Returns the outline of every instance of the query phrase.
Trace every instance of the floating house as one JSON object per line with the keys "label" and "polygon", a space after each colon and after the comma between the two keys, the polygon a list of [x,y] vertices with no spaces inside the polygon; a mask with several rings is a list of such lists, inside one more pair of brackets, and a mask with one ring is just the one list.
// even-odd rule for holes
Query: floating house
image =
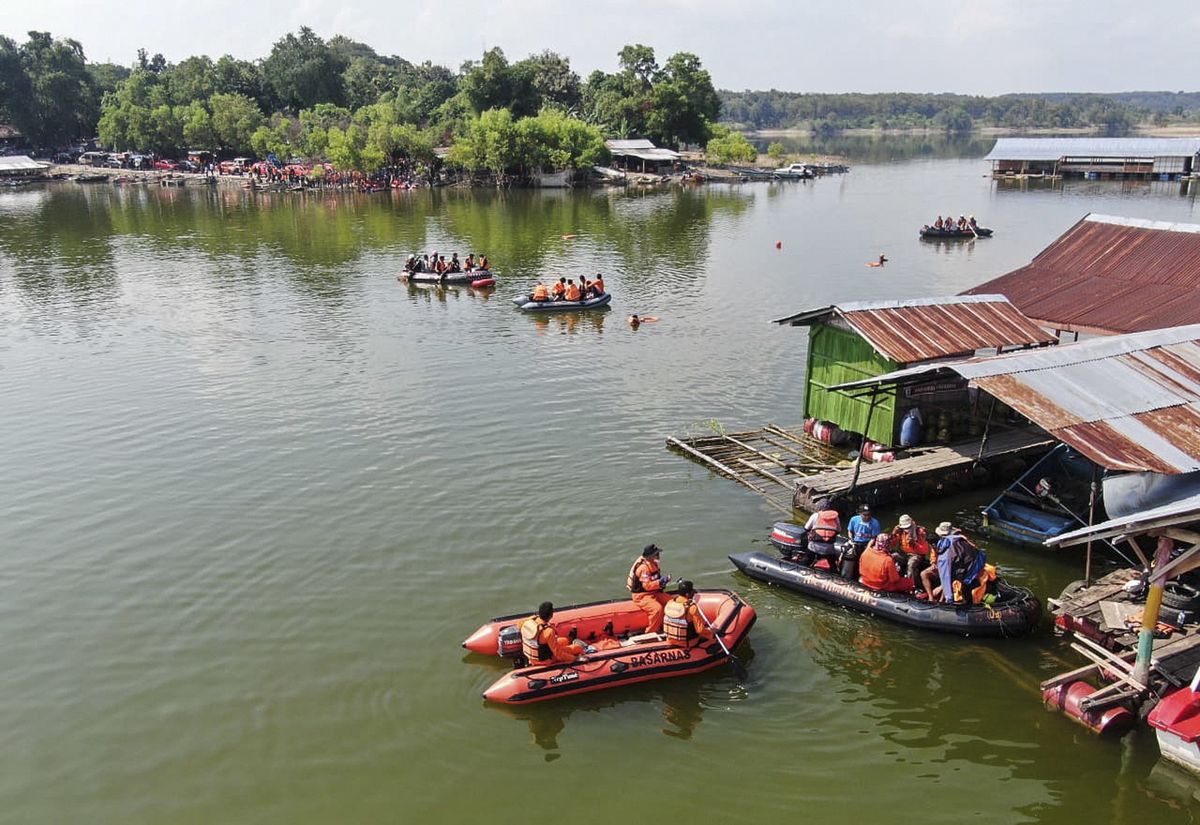
{"label": "floating house", "polygon": [[1200,171],[1200,138],[1000,138],[985,159],[992,162],[993,177],[1074,177],[1090,179],[1140,179],[1175,180]]}
{"label": "floating house", "polygon": [[853,395],[833,389],[836,385],[867,379],[900,369],[984,353],[994,354],[1056,343],[1056,338],[1024,315],[1002,295],[991,294],[903,300],[843,303],[810,310],[776,320],[778,324],[809,327],[804,418],[831,422],[844,431],[860,434],[881,445],[898,444],[901,421],[910,408],[919,406],[934,439],[945,441],[970,434],[978,427],[964,381],[932,381],[917,385],[881,387],[872,397]]}
{"label": "floating house", "polygon": [[1046,328],[1062,332],[1116,334],[1200,323],[1200,301],[1196,298],[1200,285],[1200,225],[1160,222],[1089,213],[1025,266],[966,291],[964,295],[1003,295],[1022,313]]}
{"label": "floating house", "polygon": [[10,179],[32,177],[40,177],[50,165],[30,159],[27,155],[15,155],[13,156],[0,156],[0,178]]}
{"label": "floating house", "polygon": [[670,171],[674,165],[681,157],[679,153],[669,149],[656,147],[649,139],[620,139],[604,141],[613,158],[611,166],[627,171],[635,171],[652,174],[660,174]]}

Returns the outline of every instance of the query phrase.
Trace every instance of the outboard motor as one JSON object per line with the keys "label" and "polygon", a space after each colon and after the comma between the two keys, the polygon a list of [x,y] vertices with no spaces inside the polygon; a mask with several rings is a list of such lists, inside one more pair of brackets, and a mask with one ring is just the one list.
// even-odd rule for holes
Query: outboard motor
{"label": "outboard motor", "polygon": [[777,522],[773,526],[769,539],[770,543],[778,549],[785,558],[806,566],[811,565],[815,556],[808,550],[808,543],[807,532],[802,526],[787,522]]}
{"label": "outboard motor", "polygon": [[498,633],[497,650],[498,655],[507,658],[516,658],[521,656],[522,652],[522,640],[519,626],[511,625],[502,628]]}

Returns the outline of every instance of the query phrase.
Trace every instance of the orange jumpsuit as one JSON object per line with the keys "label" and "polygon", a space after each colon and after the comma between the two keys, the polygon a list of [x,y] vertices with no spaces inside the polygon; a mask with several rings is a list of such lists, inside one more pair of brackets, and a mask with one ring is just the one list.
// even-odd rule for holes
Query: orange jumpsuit
{"label": "orange jumpsuit", "polygon": [[865,586],[875,590],[891,592],[908,592],[915,587],[911,578],[901,576],[889,554],[877,549],[873,541],[865,550],[859,562],[860,581]]}
{"label": "orange jumpsuit", "polygon": [[[679,603],[684,609],[683,616],[691,627],[687,635],[693,639],[698,639],[707,644],[711,644],[714,640],[713,634],[700,615],[699,607],[687,597],[682,595],[676,595],[664,608],[664,613],[672,603]],[[670,628],[664,624],[669,640],[673,645],[690,646],[690,639],[679,639],[674,637]]]}
{"label": "orange jumpsuit", "polygon": [[530,664],[571,663],[575,662],[578,656],[584,652],[585,644],[578,640],[573,641],[565,637],[558,636],[551,625],[542,623],[539,617],[528,619],[538,625],[536,640],[539,645],[549,648],[552,658],[548,660],[531,660]]}
{"label": "orange jumpsuit", "polygon": [[636,583],[634,587],[629,588],[633,591],[632,599],[648,616],[647,632],[658,633],[662,631],[664,606],[672,597],[663,592],[663,583],[660,577],[660,570],[657,560],[643,557],[639,557],[634,563],[629,576],[630,583]]}

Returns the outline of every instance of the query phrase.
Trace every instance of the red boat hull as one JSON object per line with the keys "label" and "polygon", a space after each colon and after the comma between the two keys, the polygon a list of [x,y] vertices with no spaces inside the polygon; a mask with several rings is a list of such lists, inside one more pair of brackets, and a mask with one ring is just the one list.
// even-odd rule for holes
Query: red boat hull
{"label": "red boat hull", "polygon": [[[525,704],[642,682],[707,671],[723,664],[729,659],[719,645],[671,646],[661,634],[645,634],[646,614],[628,599],[562,608],[555,612],[553,624],[560,635],[574,635],[599,649],[581,662],[522,667],[504,674],[483,693],[485,700],[508,704]],[[757,618],[753,608],[731,591],[700,591],[695,600],[731,651],[745,638]],[[496,655],[501,630],[529,617],[529,613],[496,619],[482,627],[462,644],[472,651]],[[605,632],[610,621],[613,630]]]}

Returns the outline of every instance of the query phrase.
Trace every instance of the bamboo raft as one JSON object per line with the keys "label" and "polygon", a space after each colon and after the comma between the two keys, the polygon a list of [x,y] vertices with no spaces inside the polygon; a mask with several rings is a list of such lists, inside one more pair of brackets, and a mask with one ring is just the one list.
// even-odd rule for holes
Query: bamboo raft
{"label": "bamboo raft", "polygon": [[[1132,664],[1137,651],[1138,628],[1111,628],[1104,622],[1103,605],[1128,605],[1132,599],[1122,586],[1139,575],[1137,570],[1123,568],[1110,573],[1067,597],[1049,603],[1056,627],[1072,634],[1072,648],[1091,663],[1042,682],[1043,690],[1080,679],[1096,679],[1103,684],[1081,701],[1082,710],[1097,710],[1131,700],[1144,699],[1151,687],[1132,679]],[[1200,624],[1187,624],[1165,638],[1156,638],[1153,643],[1150,671],[1171,686],[1180,687],[1187,685],[1200,665]]]}
{"label": "bamboo raft", "polygon": [[863,461],[857,467],[845,452],[805,435],[770,423],[759,430],[685,438],[669,437],[666,444],[762,495],[770,506],[790,516],[797,510],[812,512],[820,499],[852,495],[875,504],[917,499],[987,480],[987,473],[978,473],[978,467],[1011,459],[1020,460],[1049,451],[1055,441],[1043,432],[1029,429],[1004,430],[994,433],[983,444],[976,440],[909,450],[892,462],[878,463]]}

